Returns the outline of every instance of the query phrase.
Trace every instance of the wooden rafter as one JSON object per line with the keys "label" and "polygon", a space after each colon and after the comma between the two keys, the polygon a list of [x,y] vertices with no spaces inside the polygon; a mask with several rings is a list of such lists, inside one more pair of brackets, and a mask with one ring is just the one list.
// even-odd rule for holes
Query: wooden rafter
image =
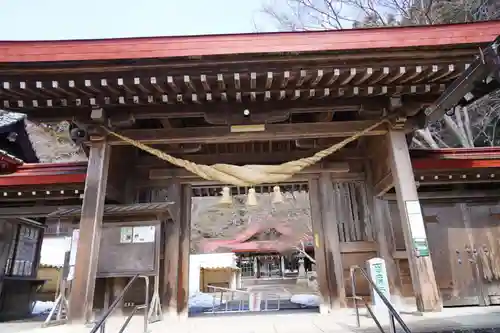
{"label": "wooden rafter", "polygon": [[[223,90],[217,84],[217,75],[208,76],[203,73],[185,83],[182,79],[182,74],[175,77],[168,76],[170,83],[164,78],[159,78],[162,94],[157,91],[158,83],[143,83],[152,81],[153,77],[145,78],[133,76],[118,79],[80,80],[69,78],[64,81],[52,81],[50,86],[44,86],[42,81],[21,81],[13,80],[0,82],[0,107],[7,109],[20,109],[34,112],[38,109],[67,108],[80,109],[99,106],[104,107],[145,106],[165,105],[176,106],[180,109],[200,109],[204,106],[216,103],[232,105],[233,108],[249,107],[258,111],[263,103],[268,110],[270,103],[278,103],[281,109],[291,109],[294,113],[314,112],[315,102],[320,109],[323,104],[339,99],[336,103],[351,100],[351,105],[360,104],[354,99],[382,99],[393,95],[422,97],[434,95],[430,103],[446,89],[447,84],[464,70],[466,63],[459,66],[439,65],[422,66],[365,68],[338,69],[339,72],[322,70],[313,70],[306,82],[301,83],[299,73],[292,73],[291,79],[284,85],[280,83],[288,72],[276,73],[273,85],[268,89],[264,72],[254,73],[257,84],[253,89],[238,89],[238,81],[233,81],[230,74],[218,74],[219,78],[228,76]],[[253,79],[249,77],[242,77],[246,87],[250,86]],[[305,103],[312,107],[311,111],[306,111]],[[387,76],[381,75],[386,69],[390,70]],[[403,76],[399,71],[405,67]],[[323,71],[327,74],[317,74]],[[439,77],[434,77],[437,72]]]}

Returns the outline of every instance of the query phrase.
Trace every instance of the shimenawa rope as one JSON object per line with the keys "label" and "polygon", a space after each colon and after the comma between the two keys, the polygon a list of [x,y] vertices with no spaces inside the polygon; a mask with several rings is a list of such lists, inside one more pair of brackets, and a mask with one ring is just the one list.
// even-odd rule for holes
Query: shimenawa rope
{"label": "shimenawa rope", "polygon": [[129,144],[134,146],[176,166],[181,167],[206,180],[219,181],[224,184],[239,186],[253,186],[268,183],[279,183],[287,180],[305,168],[313,165],[352,142],[363,136],[384,123],[389,122],[388,118],[385,118],[380,121],[353,135],[327,148],[316,153],[312,156],[288,162],[278,165],[248,165],[240,166],[220,163],[211,165],[196,164],[190,161],[174,157],[162,151],[146,145],[117,133],[105,127],[102,127],[107,133],[116,137]]}

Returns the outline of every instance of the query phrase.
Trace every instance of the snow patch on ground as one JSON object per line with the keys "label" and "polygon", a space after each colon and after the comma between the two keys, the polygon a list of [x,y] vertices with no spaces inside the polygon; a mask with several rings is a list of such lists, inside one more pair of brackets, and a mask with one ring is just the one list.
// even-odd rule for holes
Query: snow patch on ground
{"label": "snow patch on ground", "polygon": [[220,304],[225,304],[224,300],[221,302],[220,298],[215,297],[214,301],[214,296],[209,294],[199,292],[189,297],[188,303],[188,307],[190,308],[194,307],[207,308],[211,308],[215,303],[215,307],[216,306]]}
{"label": "snow patch on ground", "polygon": [[313,307],[319,307],[321,302],[321,300],[320,296],[311,294],[295,294],[297,295],[293,295],[290,299],[290,302],[304,306]]}
{"label": "snow patch on ground", "polygon": [[32,314],[36,315],[43,314],[47,313],[48,314],[55,304],[54,302],[46,301],[48,302],[36,301],[32,311]]}

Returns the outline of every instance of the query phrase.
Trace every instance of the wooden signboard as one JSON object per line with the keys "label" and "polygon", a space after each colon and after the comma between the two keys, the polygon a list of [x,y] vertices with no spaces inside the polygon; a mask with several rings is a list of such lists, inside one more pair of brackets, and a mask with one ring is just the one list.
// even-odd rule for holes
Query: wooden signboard
{"label": "wooden signboard", "polygon": [[158,274],[159,264],[160,238],[161,225],[159,221],[137,221],[139,222],[116,223],[103,224],[100,248],[97,277],[122,277],[133,276],[137,274],[153,276]]}

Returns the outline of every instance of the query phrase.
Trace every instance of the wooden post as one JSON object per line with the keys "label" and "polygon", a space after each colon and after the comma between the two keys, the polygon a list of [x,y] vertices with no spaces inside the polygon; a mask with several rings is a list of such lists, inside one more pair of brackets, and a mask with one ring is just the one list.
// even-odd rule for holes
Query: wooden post
{"label": "wooden post", "polygon": [[331,304],[330,295],[331,295],[328,271],[328,263],[326,259],[326,248],[324,238],[324,234],[322,222],[322,213],[320,199],[319,180],[317,176],[309,178],[309,196],[311,212],[311,219],[313,232],[317,278],[319,291],[322,298],[322,304],[320,304],[320,314],[329,313],[331,309]]}
{"label": "wooden post", "polygon": [[178,284],[177,291],[178,311],[178,315],[182,317],[187,317],[188,313],[188,308],[189,264],[190,248],[191,226],[191,186],[188,184],[182,184],[181,189],[180,222],[179,249]]}
{"label": "wooden post", "polygon": [[83,202],[80,223],[80,227],[75,266],[75,274],[70,297],[69,319],[72,321],[91,321],[95,284],[101,236],[102,222],[106,191],[110,151],[110,147],[104,138],[100,138],[100,140],[93,140],[91,144]]}
{"label": "wooden post", "polygon": [[437,285],[430,254],[428,248],[426,235],[416,186],[406,138],[405,132],[391,130],[388,134],[389,155],[391,160],[391,172],[394,180],[397,198],[408,257],[413,286],[417,303],[417,307],[419,311],[441,311],[442,307],[442,302]]}
{"label": "wooden post", "polygon": [[316,176],[309,179],[309,190],[311,210],[311,216],[314,236],[316,268],[318,284],[319,289],[323,299],[323,303],[320,307],[320,313],[328,313],[331,309],[346,306],[346,298],[341,257],[337,225],[337,221],[335,213],[334,197],[332,179],[328,173],[323,173],[320,177]]}
{"label": "wooden post", "polygon": [[[127,283],[127,278],[123,277],[113,277],[115,278],[110,278],[111,282],[112,296],[112,301],[114,301],[114,299],[118,298],[123,291]],[[123,316],[124,314],[124,306],[125,300],[123,297],[119,302],[115,311],[115,314],[118,315]]]}
{"label": "wooden post", "polygon": [[170,209],[172,221],[167,221],[165,227],[164,263],[164,272],[162,304],[167,315],[175,317],[177,316],[177,298],[179,251],[180,219],[180,204],[181,200],[180,187],[181,185],[177,182],[172,182],[168,188],[167,193],[167,200],[173,202],[173,204]]}
{"label": "wooden post", "polygon": [[[375,185],[371,163],[365,163],[365,172],[367,180],[367,190],[369,209],[373,217],[376,235],[376,240],[378,244],[378,255],[385,260],[388,277],[392,300],[394,304],[399,305],[402,303],[401,296],[402,287],[398,267],[393,255],[396,250],[393,234],[391,217],[387,201],[376,197],[375,194]],[[387,149],[378,156],[387,158]],[[385,160],[385,168],[390,169],[390,163]],[[380,158],[378,162],[384,163]],[[379,143],[378,139],[375,143]],[[389,172],[389,176],[392,178]]]}
{"label": "wooden post", "polygon": [[340,245],[340,240],[338,230],[338,213],[336,210],[336,202],[340,204],[337,197],[334,194],[333,181],[330,173],[322,173],[320,177],[320,189],[322,208],[322,220],[325,236],[324,236],[327,247],[326,252],[328,257],[332,262],[333,267],[329,266],[331,275],[333,274],[332,280],[334,287],[332,285],[332,296],[331,300],[333,308],[343,307],[347,307],[346,293],[344,279],[344,274],[342,262],[342,257]]}
{"label": "wooden post", "polygon": [[379,256],[385,260],[392,300],[394,304],[399,306],[403,304],[402,295],[402,285],[397,264],[393,256],[396,250],[392,229],[392,223],[388,206],[388,202],[377,198],[373,198],[373,214],[374,212],[376,230],[377,234],[376,239],[379,246]]}

